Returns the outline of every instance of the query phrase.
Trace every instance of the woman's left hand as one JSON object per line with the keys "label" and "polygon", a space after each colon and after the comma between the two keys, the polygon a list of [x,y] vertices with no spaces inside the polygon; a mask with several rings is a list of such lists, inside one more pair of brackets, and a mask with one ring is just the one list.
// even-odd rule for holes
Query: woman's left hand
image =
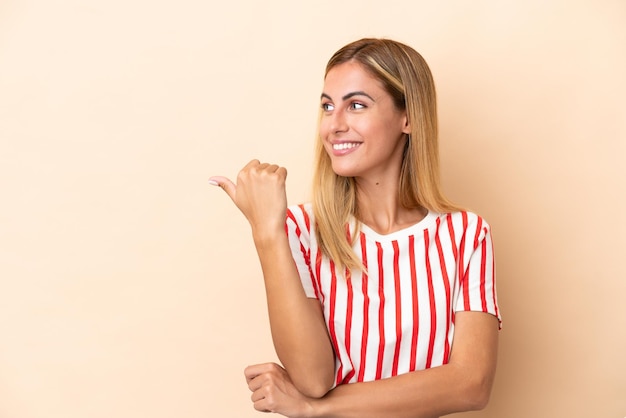
{"label": "woman's left hand", "polygon": [[285,184],[288,170],[275,164],[263,163],[255,159],[244,166],[238,174],[236,184],[224,176],[212,176],[209,180],[211,184],[220,186],[228,195],[248,220],[252,228],[253,236],[262,238],[276,234],[285,235],[285,224],[287,204],[286,189]]}
{"label": "woman's left hand", "polygon": [[296,389],[285,369],[276,363],[265,363],[247,367],[244,371],[249,389],[253,392],[251,398],[254,404],[255,409],[262,412],[274,412],[292,418],[303,418],[313,416],[313,404],[314,400],[303,395]]}

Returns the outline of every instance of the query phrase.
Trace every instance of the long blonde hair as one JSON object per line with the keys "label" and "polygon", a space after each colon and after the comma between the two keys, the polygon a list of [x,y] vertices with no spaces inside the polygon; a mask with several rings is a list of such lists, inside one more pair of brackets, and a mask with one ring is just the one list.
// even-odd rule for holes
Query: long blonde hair
{"label": "long blonde hair", "polygon": [[[411,130],[405,148],[399,181],[399,204],[406,208],[423,208],[444,213],[459,209],[442,194],[439,175],[438,136],[435,86],[429,67],[421,55],[409,46],[392,40],[366,38],[351,43],[338,50],[327,63],[325,77],[332,68],[346,62],[356,62],[382,83],[385,89],[392,97],[397,108],[406,111]],[[358,218],[356,182],[354,178],[339,176],[333,172],[330,158],[324,148],[323,141],[318,135],[315,154],[316,166],[314,177],[312,205],[317,225],[316,234],[321,249],[336,265],[348,268],[363,269],[363,263],[353,250],[354,241],[358,235],[358,219],[350,236],[347,231],[348,223]]]}

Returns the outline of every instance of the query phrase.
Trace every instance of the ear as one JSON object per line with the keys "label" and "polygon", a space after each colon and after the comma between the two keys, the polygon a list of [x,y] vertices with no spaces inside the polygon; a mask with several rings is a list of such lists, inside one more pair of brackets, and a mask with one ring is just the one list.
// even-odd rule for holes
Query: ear
{"label": "ear", "polygon": [[403,118],[403,125],[402,132],[406,134],[410,134],[411,133],[411,129],[406,112],[405,110]]}

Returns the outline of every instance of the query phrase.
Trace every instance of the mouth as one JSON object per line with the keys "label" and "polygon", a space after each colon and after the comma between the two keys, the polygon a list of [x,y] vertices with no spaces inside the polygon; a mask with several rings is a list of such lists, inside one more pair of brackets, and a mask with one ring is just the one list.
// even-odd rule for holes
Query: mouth
{"label": "mouth", "polygon": [[332,146],[333,150],[337,150],[338,151],[351,149],[356,147],[360,145],[360,143],[354,142],[347,142],[343,143],[338,143],[332,144]]}

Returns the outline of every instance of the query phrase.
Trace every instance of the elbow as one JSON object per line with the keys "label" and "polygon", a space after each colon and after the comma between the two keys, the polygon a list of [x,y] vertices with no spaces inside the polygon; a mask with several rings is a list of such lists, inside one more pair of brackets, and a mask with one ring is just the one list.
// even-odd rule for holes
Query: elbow
{"label": "elbow", "polygon": [[464,401],[467,411],[476,411],[484,409],[488,405],[491,395],[492,379],[484,378],[486,379],[478,379],[469,383],[464,392]]}
{"label": "elbow", "polygon": [[309,385],[305,387],[299,388],[300,392],[307,397],[317,399],[321,398],[326,395],[331,388],[330,386],[318,384],[319,385]]}
{"label": "elbow", "polygon": [[329,392],[333,385],[334,375],[319,377],[315,378],[307,377],[298,382],[295,381],[293,382],[297,389],[304,395],[310,398],[318,399],[323,397]]}
{"label": "elbow", "polygon": [[468,406],[468,410],[473,411],[478,411],[483,409],[487,406],[489,401],[490,395],[489,393],[479,393],[470,400],[469,399]]}

